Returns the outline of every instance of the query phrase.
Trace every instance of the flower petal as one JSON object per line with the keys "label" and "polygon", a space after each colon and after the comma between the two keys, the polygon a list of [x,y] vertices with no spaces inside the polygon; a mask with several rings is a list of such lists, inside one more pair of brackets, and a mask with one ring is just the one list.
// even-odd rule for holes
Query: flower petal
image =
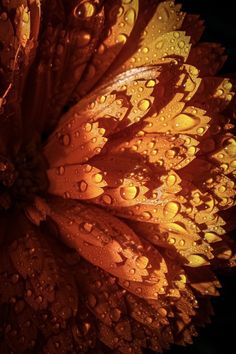
{"label": "flower petal", "polygon": [[[93,206],[88,207],[77,202],[52,199],[47,202],[51,209],[49,213],[50,218],[57,223],[61,236],[65,243],[71,247],[76,249],[82,256],[93,264],[105,270],[109,273],[123,280],[146,283],[158,283],[157,288],[162,288],[165,281],[165,276],[166,266],[164,261],[160,256],[157,250],[141,242],[140,240],[130,228],[118,219],[108,214],[101,209]],[[141,267],[139,260],[146,258],[146,263]]]}
{"label": "flower petal", "polygon": [[82,80],[76,88],[74,95],[77,97],[84,96],[97,82],[101,78],[112,63],[115,60],[119,53],[125,45],[127,40],[131,33],[135,24],[139,9],[139,1],[134,0],[124,1],[113,0],[105,4],[105,34],[97,50],[90,61],[84,73]]}

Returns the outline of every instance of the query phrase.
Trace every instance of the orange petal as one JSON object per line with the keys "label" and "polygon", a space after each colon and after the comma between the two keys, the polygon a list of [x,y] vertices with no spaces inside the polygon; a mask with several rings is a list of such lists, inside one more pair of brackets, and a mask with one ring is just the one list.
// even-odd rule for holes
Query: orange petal
{"label": "orange petal", "polygon": [[65,198],[80,199],[88,199],[95,198],[103,193],[104,188],[107,184],[104,179],[104,177],[100,170],[90,165],[86,164],[87,165],[72,165],[62,166],[48,170],[47,174],[49,182],[49,187],[48,192],[55,195],[61,196]]}
{"label": "orange petal", "polygon": [[[109,273],[113,275],[128,281],[135,281],[153,283],[160,280],[160,275],[159,271],[161,259],[156,250],[146,250],[139,239],[130,228],[118,219],[96,207],[82,205],[77,202],[67,201],[53,199],[49,201],[50,209],[51,207],[50,216],[57,224],[64,242],[78,251],[82,256],[93,264],[105,270]],[[139,266],[139,260],[141,256],[147,258],[148,268]],[[163,262],[163,267],[161,270],[164,280],[164,275],[165,267]],[[104,229],[105,224],[105,233]]]}
{"label": "orange petal", "polygon": [[104,74],[109,67],[116,58],[121,50],[125,45],[132,31],[135,24],[139,9],[139,2],[135,0],[124,1],[113,0],[106,4],[105,5],[105,25],[106,31],[105,36],[100,43],[98,48],[85,71],[82,80],[76,88],[74,94],[76,97],[85,95],[96,83]]}

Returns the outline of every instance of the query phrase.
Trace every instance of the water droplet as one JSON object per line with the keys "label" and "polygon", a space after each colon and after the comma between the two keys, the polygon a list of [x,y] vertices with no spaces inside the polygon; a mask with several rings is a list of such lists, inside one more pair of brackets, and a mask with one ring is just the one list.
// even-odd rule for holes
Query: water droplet
{"label": "water droplet", "polygon": [[98,53],[99,55],[103,55],[106,49],[105,45],[102,43],[98,48]]}
{"label": "water droplet", "polygon": [[220,193],[224,193],[226,190],[226,186],[222,185],[220,186],[219,186],[218,190]]}
{"label": "water droplet", "polygon": [[39,303],[39,304],[43,302],[43,300],[42,296],[38,296],[36,299],[36,302]]}
{"label": "water droplet", "polygon": [[110,205],[112,204],[112,199],[110,195],[106,194],[105,193],[102,197],[102,200],[105,204]]}
{"label": "water droplet", "polygon": [[94,15],[96,11],[95,6],[89,1],[87,1],[77,6],[76,7],[74,11],[74,15],[79,18],[84,19],[88,19]]}
{"label": "water droplet", "polygon": [[162,49],[164,45],[164,41],[160,40],[162,41],[158,41],[155,46],[157,50]]}
{"label": "water droplet", "polygon": [[83,193],[87,190],[88,186],[88,184],[83,180],[81,180],[78,184],[79,190]]}
{"label": "water droplet", "polygon": [[164,210],[164,214],[166,218],[174,218],[178,213],[180,209],[180,204],[175,202],[169,202],[165,205]]}
{"label": "water droplet", "polygon": [[133,26],[136,18],[136,14],[134,9],[132,8],[130,8],[130,10],[129,8],[125,14],[125,21],[131,26]]}
{"label": "water droplet", "polygon": [[60,137],[60,142],[65,146],[69,146],[71,141],[70,136],[67,134],[63,135]]}
{"label": "water droplet", "polygon": [[15,284],[19,281],[19,274],[13,274],[11,277],[11,281],[14,285]]}
{"label": "water droplet", "polygon": [[192,66],[190,68],[190,74],[192,74],[194,76],[198,76],[199,72],[199,71],[196,67]]}
{"label": "water droplet", "polygon": [[183,239],[179,241],[179,244],[182,248],[185,244],[185,241]]}
{"label": "water droplet", "polygon": [[177,151],[173,149],[170,149],[166,151],[165,154],[166,157],[171,159],[175,157],[177,153]]}
{"label": "water droplet", "polygon": [[88,303],[91,308],[94,308],[96,306],[97,302],[97,300],[94,294],[89,294],[88,297]]}
{"label": "water droplet", "polygon": [[26,291],[26,296],[29,297],[33,296],[32,295],[32,291],[33,290],[29,289]]}
{"label": "water droplet", "polygon": [[167,310],[164,308],[160,308],[159,307],[158,312],[162,317],[166,317],[167,315]]}
{"label": "water droplet", "polygon": [[184,41],[180,41],[179,43],[178,41],[178,45],[180,49],[183,49],[185,45],[185,42]]}
{"label": "water droplet", "polygon": [[151,103],[148,99],[144,99],[142,100],[138,103],[138,107],[141,111],[145,111],[149,109],[151,105]]}
{"label": "water droplet", "polygon": [[101,95],[101,96],[97,98],[97,101],[102,104],[105,103],[107,97],[105,95]]}
{"label": "water droplet", "polygon": [[136,264],[139,269],[145,269],[147,266],[149,262],[149,259],[148,258],[144,256],[141,256],[136,259]]}
{"label": "water droplet", "polygon": [[118,43],[122,43],[125,44],[127,40],[127,35],[126,34],[122,34],[122,33],[117,36],[117,41]]}
{"label": "water droplet", "polygon": [[173,119],[174,126],[176,131],[186,131],[190,130],[196,126],[200,123],[200,119],[197,117],[192,117],[186,114],[180,114]]}
{"label": "water droplet", "polygon": [[146,54],[149,52],[149,48],[148,47],[144,47],[142,50],[143,53]]}
{"label": "water droplet", "polygon": [[83,47],[87,46],[90,42],[91,41],[91,37],[90,33],[89,33],[85,31],[80,31],[77,35],[77,41],[78,47]]}
{"label": "water droplet", "polygon": [[189,147],[187,151],[188,155],[193,156],[194,156],[196,152],[196,148],[194,146],[190,146],[192,147]]}
{"label": "water droplet", "polygon": [[200,136],[201,135],[204,133],[205,129],[203,127],[199,127],[197,130],[197,132]]}
{"label": "water droplet", "polygon": [[93,167],[90,165],[85,165],[84,170],[84,171],[88,173],[91,172]]}
{"label": "water droplet", "polygon": [[142,215],[143,218],[147,220],[150,220],[152,218],[152,214],[149,212],[143,212]]}
{"label": "water droplet", "polygon": [[63,175],[65,173],[65,169],[64,166],[62,166],[58,167],[58,171],[57,169],[59,175]]}
{"label": "water droplet", "polygon": [[180,33],[176,31],[173,33],[173,35],[176,39],[180,37]]}
{"label": "water droplet", "polygon": [[101,183],[103,180],[103,175],[101,173],[97,173],[93,175],[92,178],[95,183]]}
{"label": "water droplet", "polygon": [[169,175],[167,178],[166,182],[169,187],[173,186],[176,182],[177,180],[176,176],[174,175]]}
{"label": "water droplet", "polygon": [[218,89],[216,92],[217,97],[218,96],[222,96],[224,93],[225,92],[221,89]]}
{"label": "water droplet", "polygon": [[168,240],[169,244],[173,244],[172,245],[176,243],[176,239],[174,238],[169,238]]}
{"label": "water droplet", "polygon": [[132,200],[136,198],[138,196],[139,192],[139,188],[135,187],[136,186],[132,186],[130,187],[121,187],[120,190],[120,194],[123,199],[128,200]]}
{"label": "water droplet", "polygon": [[148,81],[147,80],[146,87],[151,88],[155,86],[156,85],[156,81],[152,79]]}
{"label": "water droplet", "polygon": [[93,228],[93,224],[86,222],[84,222],[80,224],[80,229],[84,232],[89,233],[91,232]]}
{"label": "water droplet", "polygon": [[115,308],[111,310],[111,317],[113,321],[119,321],[119,320],[121,316],[121,311],[117,308]]}
{"label": "water droplet", "polygon": [[84,127],[84,128],[86,132],[90,132],[91,131],[93,126],[92,125],[91,123],[86,123]]}

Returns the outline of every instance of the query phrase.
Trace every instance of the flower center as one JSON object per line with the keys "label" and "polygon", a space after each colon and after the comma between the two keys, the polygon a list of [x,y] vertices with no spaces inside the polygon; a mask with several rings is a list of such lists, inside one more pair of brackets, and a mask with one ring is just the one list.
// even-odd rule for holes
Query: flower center
{"label": "flower center", "polygon": [[19,208],[23,207],[32,201],[36,193],[37,195],[46,192],[48,185],[46,174],[46,164],[44,159],[36,145],[31,143],[13,159],[11,160],[4,156],[0,156],[0,210],[7,210],[11,208]]}

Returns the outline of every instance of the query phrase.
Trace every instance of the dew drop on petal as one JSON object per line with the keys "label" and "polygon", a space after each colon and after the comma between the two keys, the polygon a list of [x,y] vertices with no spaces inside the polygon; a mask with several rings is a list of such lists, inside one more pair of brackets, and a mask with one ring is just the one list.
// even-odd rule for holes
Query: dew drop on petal
{"label": "dew drop on petal", "polygon": [[148,81],[147,80],[146,87],[151,88],[155,86],[156,85],[156,81],[152,79]]}
{"label": "dew drop on petal", "polygon": [[145,111],[149,109],[151,105],[151,103],[148,99],[144,99],[142,100],[138,103],[138,107],[141,111]]}
{"label": "dew drop on petal", "polygon": [[175,117],[173,121],[175,130],[178,131],[187,131],[193,128],[199,124],[200,122],[200,118],[196,117],[192,117],[186,114],[184,114],[182,113]]}
{"label": "dew drop on petal", "polygon": [[84,232],[89,233],[91,232],[93,228],[93,224],[86,222],[82,222],[84,223],[81,223],[79,227],[81,231],[82,230]]}
{"label": "dew drop on petal", "polygon": [[176,243],[176,239],[172,237],[168,239],[169,244],[173,245],[174,244]]}
{"label": "dew drop on petal", "polygon": [[136,18],[136,14],[134,9],[132,8],[130,8],[125,14],[125,21],[131,26],[133,26]]}
{"label": "dew drop on petal", "polygon": [[164,215],[168,218],[174,218],[178,213],[180,209],[180,207],[179,203],[173,202],[169,202],[165,205],[164,210]]}
{"label": "dew drop on petal", "polygon": [[91,308],[94,308],[96,306],[97,302],[97,300],[94,294],[89,294],[88,299],[88,303]]}
{"label": "dew drop on petal", "polygon": [[101,183],[103,180],[103,175],[101,173],[97,173],[93,175],[92,178],[95,183]]}
{"label": "dew drop on petal", "polygon": [[130,187],[121,187],[120,190],[120,194],[123,199],[128,200],[132,200],[136,198],[138,196],[139,192],[139,188],[138,188],[134,186]]}
{"label": "dew drop on petal", "polygon": [[88,184],[83,180],[82,180],[78,183],[79,191],[81,191],[83,193],[87,190],[88,186]]}
{"label": "dew drop on petal", "polygon": [[77,42],[79,47],[84,47],[88,45],[90,43],[91,39],[91,34],[88,32],[84,31],[80,31],[77,36]]}
{"label": "dew drop on petal", "polygon": [[59,168],[58,166],[58,173],[59,175],[63,175],[65,173],[65,169],[64,166],[60,166]]}
{"label": "dew drop on petal", "polygon": [[169,187],[173,186],[176,182],[177,180],[176,176],[174,175],[169,175],[167,178],[166,182]]}
{"label": "dew drop on petal", "polygon": [[79,18],[84,19],[88,19],[93,16],[94,16],[95,12],[96,12],[96,8],[95,7],[90,1],[87,1],[80,4],[77,6],[76,7],[74,11],[74,15]]}
{"label": "dew drop on petal", "polygon": [[136,259],[136,264],[139,269],[145,269],[147,266],[149,262],[148,258],[144,256],[141,256]]}
{"label": "dew drop on petal", "polygon": [[117,36],[117,41],[118,43],[122,43],[125,44],[127,40],[127,35],[126,34],[122,34],[122,33]]}
{"label": "dew drop on petal", "polygon": [[102,200],[105,204],[110,205],[112,204],[112,199],[110,195],[106,194],[105,193],[102,197]]}
{"label": "dew drop on petal", "polygon": [[61,143],[65,146],[69,146],[71,141],[69,134],[66,134],[60,137],[60,139]]}
{"label": "dew drop on petal", "polygon": [[152,214],[149,212],[143,212],[142,215],[143,218],[147,220],[150,220],[152,218]]}

